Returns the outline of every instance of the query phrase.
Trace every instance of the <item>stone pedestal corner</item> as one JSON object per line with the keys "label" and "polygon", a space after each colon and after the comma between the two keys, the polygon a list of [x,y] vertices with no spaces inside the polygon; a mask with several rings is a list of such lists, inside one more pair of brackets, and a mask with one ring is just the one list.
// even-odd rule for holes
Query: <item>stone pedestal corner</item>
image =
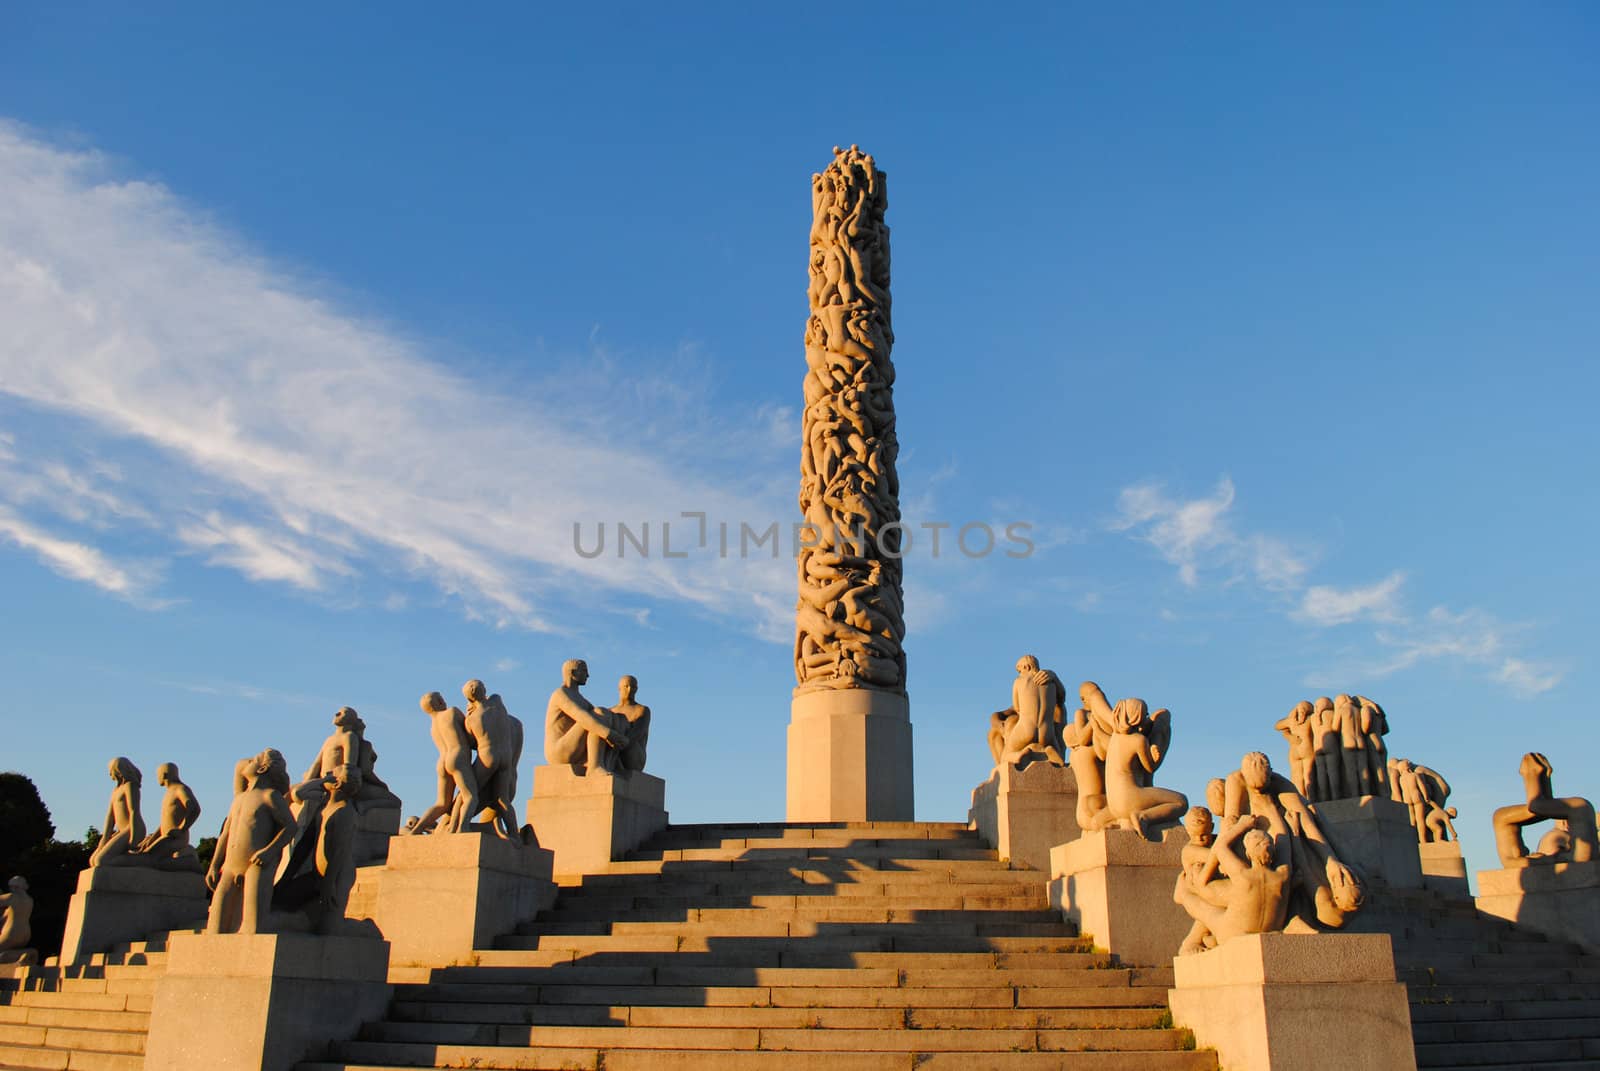
{"label": "stone pedestal corner", "polygon": [[1443,895],[1465,899],[1471,896],[1468,881],[1468,873],[1459,841],[1422,843],[1418,845],[1424,886]]}
{"label": "stone pedestal corner", "polygon": [[1387,934],[1291,934],[1275,933],[1235,938],[1209,951],[1174,959],[1175,987],[1168,992],[1174,1023],[1192,1030],[1199,1047],[1216,1049],[1220,1065],[1230,1071],[1414,1071],[1416,1065],[1406,987],[1395,980],[1391,941]]}
{"label": "stone pedestal corner", "polygon": [[1600,953],[1600,860],[1580,863],[1561,863],[1477,872],[1478,893],[1475,903],[1478,910],[1557,940],[1578,944],[1591,953]]}
{"label": "stone pedestal corner", "polygon": [[793,698],[787,736],[787,821],[792,822],[855,821],[913,821],[914,813],[912,734],[907,696],[865,689],[804,691]]}
{"label": "stone pedestal corner", "polygon": [[1078,798],[1075,776],[1070,768],[1055,766],[1046,761],[1035,761],[1020,769],[1008,763],[997,766],[986,781],[972,791],[968,822],[981,838],[1003,858],[1047,873],[1053,846],[1076,839],[1081,831],[1075,818]]}
{"label": "stone pedestal corner", "polygon": [[392,993],[387,981],[389,943],[371,938],[324,937],[298,934],[214,935],[175,933],[169,945],[168,969],[154,991],[144,1065],[147,1071],[289,1071],[301,1062],[321,1055],[329,1044],[354,1037],[363,1024],[383,1016]]}
{"label": "stone pedestal corner", "polygon": [[1398,889],[1422,888],[1424,884],[1417,835],[1410,821],[1410,812],[1406,806],[1386,797],[1365,796],[1357,798],[1323,801],[1313,805],[1318,822],[1342,861],[1356,865],[1366,876]]}
{"label": "stone pedestal corner", "polygon": [[393,837],[387,861],[377,879],[371,917],[392,948],[391,959],[397,965],[440,966],[469,963],[475,949],[489,948],[495,938],[511,932],[554,904],[557,889],[552,881],[553,857],[549,850],[507,841],[489,832]]}
{"label": "stone pedestal corner", "polygon": [[1151,842],[1128,830],[1095,831],[1051,848],[1049,863],[1049,893],[1051,904],[1078,927],[1079,931],[1127,965],[1163,966],[1175,956],[1193,922],[1182,907],[1173,902],[1173,888],[1181,869],[1181,853],[1189,838],[1182,829],[1167,829],[1161,842]]}
{"label": "stone pedestal corner", "polygon": [[664,780],[642,771],[620,776],[597,771],[580,775],[567,765],[544,765],[535,768],[533,792],[526,806],[526,819],[535,831],[540,846],[553,852],[556,874],[580,874],[597,872],[635,848],[668,825]]}
{"label": "stone pedestal corner", "polygon": [[60,958],[62,964],[76,963],[119,944],[175,929],[204,925],[208,913],[207,891],[202,874],[193,872],[163,871],[141,866],[115,866],[84,869],[69,905]]}

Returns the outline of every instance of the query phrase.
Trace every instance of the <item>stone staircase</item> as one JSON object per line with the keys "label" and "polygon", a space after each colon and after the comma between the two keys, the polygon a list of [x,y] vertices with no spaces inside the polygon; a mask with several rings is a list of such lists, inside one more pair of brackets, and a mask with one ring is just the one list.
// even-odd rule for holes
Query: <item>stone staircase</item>
{"label": "stone staircase", "polygon": [[143,1066],[151,999],[156,981],[165,970],[165,941],[159,938],[148,942],[134,942],[68,967],[50,965],[20,969],[10,976],[0,975],[0,1068],[60,1071],[140,1071]]}
{"label": "stone staircase", "polygon": [[629,859],[565,885],[554,910],[480,956],[475,966],[395,971],[396,993],[388,1017],[300,1071],[366,1071],[442,1067],[660,1069],[827,1068],[831,1071],[927,1068],[1074,1069],[1093,1071],[1215,1071],[1214,1053],[1190,1051],[1187,1032],[1171,1028],[1165,1000],[1171,968],[1131,969],[1114,965],[1049,910],[1040,873],[1009,868],[960,824],[867,823],[859,824],[671,826]]}
{"label": "stone staircase", "polygon": [[1600,958],[1476,912],[1471,901],[1429,891],[1380,889],[1353,928],[1390,933],[1394,943],[1397,974],[1408,986],[1419,1069],[1464,1071],[1600,1071]]}

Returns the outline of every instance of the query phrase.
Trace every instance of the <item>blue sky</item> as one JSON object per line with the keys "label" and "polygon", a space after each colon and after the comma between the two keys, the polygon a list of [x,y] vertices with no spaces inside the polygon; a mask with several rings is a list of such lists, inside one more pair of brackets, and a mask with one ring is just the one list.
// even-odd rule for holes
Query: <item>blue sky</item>
{"label": "blue sky", "polygon": [[1519,753],[1549,751],[1562,793],[1600,794],[1588,697],[1596,692],[1596,279],[1600,272],[1600,19],[1586,4],[1183,8],[878,6],[776,15],[725,5],[685,9],[482,7],[465,16],[404,4],[341,11],[9,5],[0,18],[0,660],[12,703],[1,764],[35,776],[65,833],[103,815],[108,757],[178,762],[218,820],[233,759],[272,744],[303,769],[337,705],[361,709],[390,784],[421,811],[434,762],[416,697],[480,675],[533,725],[566,657],[589,659],[599,700],[626,671],[656,712],[651,759],[677,819],[781,818],[794,576],[789,561],[575,556],[572,524],[662,522],[689,510],[757,525],[794,520],[810,178],[837,144],[860,143],[889,174],[903,495],[910,520],[1031,522],[1039,550],[1026,559],[911,556],[906,595],[919,817],[959,819],[989,764],[983,734],[1019,655],[1175,711],[1175,748],[1162,780],[1191,793],[1258,747],[1286,766],[1272,723],[1302,697],[1361,691],[1389,709],[1392,748],[1451,778],[1472,867],[1492,865],[1487,811],[1516,797]]}

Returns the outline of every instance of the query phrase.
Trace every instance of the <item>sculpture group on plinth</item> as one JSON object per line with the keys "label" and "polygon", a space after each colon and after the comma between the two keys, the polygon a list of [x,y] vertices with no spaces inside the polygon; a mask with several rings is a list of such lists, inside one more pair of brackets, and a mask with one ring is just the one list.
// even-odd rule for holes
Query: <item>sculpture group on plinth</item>
{"label": "sculpture group on plinth", "polygon": [[1303,796],[1313,802],[1377,795],[1386,796],[1390,793],[1386,742],[1383,738],[1390,732],[1386,716],[1380,705],[1362,696],[1345,694],[1298,703],[1276,726],[1290,744],[1290,778]]}
{"label": "sculpture group on plinth", "polygon": [[108,772],[115,786],[110,797],[102,835],[89,861],[89,867],[142,866],[165,870],[200,872],[203,868],[190,842],[190,833],[200,814],[199,804],[190,788],[180,780],[176,764],[164,763],[158,769],[158,780],[165,787],[159,829],[148,835],[141,811],[142,774],[136,765],[126,757],[116,757],[108,763]]}
{"label": "sculpture group on plinth", "polygon": [[1441,774],[1429,767],[1402,758],[1388,760],[1390,796],[1407,807],[1420,843],[1444,843],[1458,839],[1453,821],[1459,812],[1447,804],[1452,788]]}
{"label": "sculpture group on plinth", "polygon": [[[1498,808],[1491,817],[1501,866],[1510,868],[1566,862],[1586,862],[1596,859],[1600,846],[1597,842],[1595,808],[1588,799],[1581,797],[1558,798],[1554,795],[1551,780],[1553,767],[1542,753],[1526,753],[1518,766],[1525,788],[1525,802]],[[1537,849],[1530,854],[1522,835],[1523,827],[1551,819],[1556,825],[1540,841]]]}
{"label": "sculpture group on plinth", "polygon": [[1151,712],[1142,698],[1124,698],[1112,707],[1099,685],[1087,681],[1079,687],[1080,706],[1060,732],[1078,788],[1077,820],[1082,830],[1128,829],[1155,841],[1162,830],[1179,824],[1189,804],[1184,793],[1155,786],[1152,781],[1170,747],[1172,728],[1171,713],[1164,708]]}
{"label": "sculpture group on plinth", "polygon": [[1054,672],[1041,668],[1035,655],[1023,655],[1016,664],[1017,675],[1012,684],[1011,706],[991,715],[988,742],[996,765],[1009,764],[1024,767],[1034,760],[1046,760],[1057,766],[1065,766],[1067,749],[1063,736],[1066,695],[1063,684]]}
{"label": "sculpture group on plinth", "polygon": [[619,702],[610,709],[594,706],[579,690],[590,679],[586,661],[574,658],[562,664],[562,684],[553,691],[547,706],[545,730],[545,756],[547,764],[568,766],[580,776],[593,771],[625,775],[642,771],[646,762],[651,713],[649,707],[637,702],[637,678],[625,675],[619,681]]}
{"label": "sculpture group on plinth", "polygon": [[519,826],[515,816],[517,773],[525,741],[522,721],[510,713],[499,694],[489,694],[482,680],[471,679],[461,687],[467,711],[448,705],[439,692],[429,692],[420,699],[421,710],[430,718],[430,733],[438,752],[436,801],[424,814],[408,823],[403,833],[414,834],[468,832],[481,823],[507,841],[527,842],[527,831]]}

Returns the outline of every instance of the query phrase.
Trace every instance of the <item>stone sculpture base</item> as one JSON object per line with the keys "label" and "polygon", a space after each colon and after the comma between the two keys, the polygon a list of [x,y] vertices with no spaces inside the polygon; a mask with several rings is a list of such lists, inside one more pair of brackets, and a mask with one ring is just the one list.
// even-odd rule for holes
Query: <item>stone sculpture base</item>
{"label": "stone sculpture base", "polygon": [[496,937],[506,934],[554,904],[557,889],[551,880],[553,857],[549,850],[507,841],[493,834],[470,832],[395,837],[390,841],[389,858],[378,878],[371,917],[391,947],[390,956],[395,965],[438,966],[470,963],[475,949],[488,948]]}
{"label": "stone sculpture base", "polygon": [[1416,1064],[1406,987],[1395,980],[1391,942],[1388,934],[1273,934],[1237,937],[1212,950],[1174,959],[1175,987],[1168,992],[1174,1023],[1192,1029],[1199,1047],[1215,1049],[1222,1067],[1237,1071],[1414,1071]]}
{"label": "stone sculpture base", "polygon": [[357,818],[356,861],[358,866],[384,863],[387,857],[389,839],[398,833],[401,825],[401,809],[396,807],[380,807],[358,812]]}
{"label": "stone sculpture base", "polygon": [[1109,830],[1086,833],[1073,841],[1052,848],[1049,863],[1051,904],[1079,927],[1080,932],[1127,964],[1164,967],[1177,953],[1193,922],[1189,916],[1173,899],[1174,884],[1181,867],[1181,853],[1189,838],[1182,829],[1167,829],[1160,843],[1153,843],[1128,830]]}
{"label": "stone sculpture base", "polygon": [[175,929],[204,926],[208,914],[207,891],[202,874],[196,872],[164,871],[148,867],[124,866],[89,868],[80,873],[76,892],[70,901],[60,957],[61,964],[77,963],[120,943],[134,941]]}
{"label": "stone sculpture base", "polygon": [[546,765],[535,767],[533,793],[526,806],[526,819],[533,827],[541,847],[554,852],[556,873],[577,874],[597,872],[666,827],[665,780],[643,772],[617,776],[598,771],[579,776],[569,765]]}
{"label": "stone sculpture base", "polygon": [[1463,898],[1470,897],[1467,869],[1458,841],[1422,843],[1418,845],[1424,886],[1447,896]]}
{"label": "stone sculpture base", "polygon": [[1021,769],[1007,763],[996,767],[988,779],[972,791],[968,824],[978,832],[980,838],[1004,858],[1048,873],[1054,846],[1077,839],[1081,832],[1075,817],[1078,798],[1075,776],[1069,767],[1057,767],[1046,761],[1035,761]]}
{"label": "stone sculpture base", "polygon": [[1422,888],[1424,884],[1416,833],[1410,822],[1409,807],[1385,797],[1366,796],[1357,798],[1322,801],[1313,806],[1318,821],[1342,861],[1358,866],[1367,877],[1399,889]]}
{"label": "stone sculpture base", "polygon": [[913,821],[914,809],[912,733],[907,696],[864,689],[806,691],[793,697],[787,736],[787,822],[867,821]]}
{"label": "stone sculpture base", "polygon": [[353,1038],[363,1023],[382,1017],[392,993],[386,981],[390,949],[386,941],[367,938],[323,937],[295,934],[220,935],[176,934],[169,945],[168,969],[154,990],[144,1068],[148,1071],[288,1071],[334,1042]]}
{"label": "stone sculpture base", "polygon": [[1557,940],[1578,944],[1591,953],[1600,953],[1600,860],[1581,863],[1558,863],[1478,872],[1478,894],[1475,903],[1478,910]]}

